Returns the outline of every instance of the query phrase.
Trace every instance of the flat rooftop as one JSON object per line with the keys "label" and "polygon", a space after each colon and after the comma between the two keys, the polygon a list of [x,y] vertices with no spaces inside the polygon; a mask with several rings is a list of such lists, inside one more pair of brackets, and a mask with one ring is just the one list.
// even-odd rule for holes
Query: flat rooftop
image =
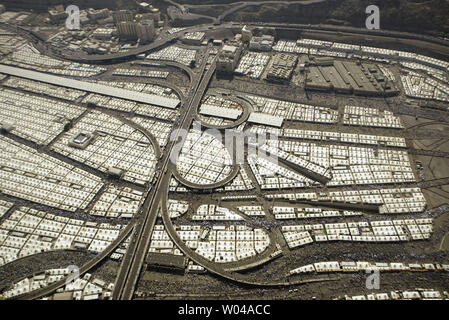
{"label": "flat rooftop", "polygon": [[233,120],[237,120],[238,118],[242,113],[242,111],[238,109],[234,109],[215,106],[206,104],[206,105],[201,106],[200,113],[202,115],[218,117]]}
{"label": "flat rooftop", "polygon": [[64,87],[112,97],[133,101],[140,103],[148,104],[171,109],[177,108],[181,101],[178,99],[167,98],[152,94],[142,93],[125,89],[112,87],[105,85],[76,80],[44,73],[0,64],[0,72],[5,74],[37,81]]}
{"label": "flat rooftop", "polygon": [[150,266],[159,267],[164,267],[173,268],[177,269],[184,270],[187,264],[186,258],[183,256],[164,253],[152,252],[148,255],[147,262]]}
{"label": "flat rooftop", "polygon": [[284,118],[264,113],[254,112],[249,116],[248,122],[253,123],[271,126],[276,127],[282,127],[283,122]]}

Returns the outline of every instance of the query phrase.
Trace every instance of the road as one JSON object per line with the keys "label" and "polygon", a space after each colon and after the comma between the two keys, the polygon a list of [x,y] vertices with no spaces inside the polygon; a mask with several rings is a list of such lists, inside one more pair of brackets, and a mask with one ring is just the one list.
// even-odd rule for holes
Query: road
{"label": "road", "polygon": [[[148,207],[142,220],[138,225],[135,236],[128,249],[120,269],[116,282],[112,298],[115,300],[128,300],[132,299],[134,293],[134,289],[141,271],[144,260],[148,251],[149,244],[159,208],[160,201],[162,194],[168,187],[168,183],[166,177],[171,173],[167,170],[170,163],[170,155],[177,141],[171,141],[167,148],[168,152],[164,153],[162,171],[164,174],[158,181],[150,196],[151,205]],[[205,92],[207,88],[210,78],[206,81],[202,81],[206,67],[209,53],[210,46],[206,55],[203,59],[199,72],[194,78],[191,87],[189,97],[187,98],[188,104],[182,112],[182,120],[180,128],[186,130],[190,127],[193,118],[193,114]]]}
{"label": "road", "polygon": [[312,0],[308,1],[271,1],[249,2],[241,2],[241,4],[225,12],[218,17],[217,20],[220,23],[228,16],[233,14],[234,13],[247,8],[250,7],[256,7],[266,5],[290,5],[294,4],[299,5],[305,5],[303,6],[319,3],[327,2],[329,0]]}
{"label": "road", "polygon": [[[120,243],[126,239],[134,229],[133,239],[130,244],[117,276],[113,299],[132,300],[135,287],[141,271],[143,263],[147,253],[152,232],[160,206],[160,202],[166,200],[168,187],[174,166],[170,161],[170,155],[176,142],[172,140],[167,147],[167,152],[162,153],[161,168],[162,175],[148,196],[143,207],[144,215],[133,220],[119,236],[107,249],[79,269],[81,274],[90,270],[112,253]],[[193,121],[197,107],[207,88],[214,71],[214,63],[206,73],[207,55],[203,61],[198,73],[191,76],[191,86],[188,97],[186,97],[186,106],[181,106],[181,123],[179,129],[188,129]],[[183,33],[198,30],[205,30],[211,27],[201,26],[187,29],[151,44],[133,51],[122,53],[118,55],[80,57],[63,57],[67,59],[87,63],[93,63],[112,62],[133,57],[137,54],[158,48],[170,42],[178,39]],[[163,219],[167,229],[174,241],[186,255],[194,261],[205,266],[210,271],[237,282],[259,285],[247,280],[244,275],[231,273],[226,270],[222,270],[217,265],[201,259],[193,254],[190,249],[186,249],[174,230],[170,228],[171,222],[163,211]],[[21,299],[36,299],[50,294],[59,288],[65,285],[65,279],[29,294],[17,297]],[[404,113],[410,111],[404,106],[396,106]],[[446,183],[445,179],[440,181],[435,181],[432,185]],[[449,153],[441,153],[436,156],[448,157]],[[154,137],[146,133],[148,138],[154,143]],[[266,194],[277,194],[281,191],[273,191]],[[272,285],[284,285],[293,283],[278,283]],[[423,151],[413,150],[418,155]],[[439,117],[439,112],[435,112],[435,118]],[[234,27],[242,27],[237,23]],[[212,27],[213,30],[219,27]],[[283,190],[282,193],[289,191]]]}

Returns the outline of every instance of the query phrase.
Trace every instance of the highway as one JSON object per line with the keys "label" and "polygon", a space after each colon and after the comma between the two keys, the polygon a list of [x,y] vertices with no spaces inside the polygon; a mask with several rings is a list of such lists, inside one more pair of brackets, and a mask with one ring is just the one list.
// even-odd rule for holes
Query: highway
{"label": "highway", "polygon": [[[155,137],[141,126],[134,124],[133,127],[144,133],[155,147],[156,155],[162,157],[159,163],[161,175],[146,199],[143,208],[143,214],[133,219],[130,223],[113,243],[100,254],[80,268],[80,276],[96,266],[113,252],[128,236],[132,234],[132,240],[124,257],[117,277],[112,298],[116,300],[129,300],[133,298],[135,288],[147,254],[152,232],[160,209],[161,210],[163,221],[167,231],[174,242],[187,257],[204,267],[211,272],[230,280],[241,283],[258,286],[273,286],[297,284],[307,282],[303,280],[298,282],[258,283],[249,280],[245,275],[233,272],[207,260],[188,248],[176,232],[168,215],[166,205],[168,188],[170,180],[173,175],[183,183],[188,185],[176,171],[176,165],[170,162],[172,151],[178,141],[170,141],[165,152],[161,151]],[[206,71],[210,45],[197,73],[188,72],[191,79],[191,85],[184,104],[180,108],[180,124],[178,129],[188,130],[196,116],[197,109],[206,91],[215,71],[215,60]],[[204,26],[189,28],[159,40],[150,45],[116,55],[79,57],[63,57],[67,59],[85,63],[111,63],[125,59],[132,59],[137,54],[150,51],[161,47],[177,39],[186,32],[223,28],[223,25],[219,27]],[[65,285],[65,279],[42,289],[14,298],[17,299],[37,299],[51,294]],[[203,189],[219,187],[231,181],[239,171],[236,165],[231,175],[216,185],[206,186],[191,185],[192,188],[199,188]],[[449,157],[449,153],[411,149],[411,154],[443,157]],[[422,183],[421,187],[426,188],[447,184],[447,178]],[[348,208],[348,203],[319,203],[324,206]],[[267,191],[264,195],[294,192],[298,190]],[[378,211],[378,206],[373,205],[364,209],[373,212]],[[410,111],[404,106],[394,106],[404,113]],[[19,71],[23,69],[7,67],[6,71]],[[327,281],[331,279],[318,278],[309,281]],[[306,27],[298,25],[288,27],[301,29]],[[131,125],[130,121],[120,117],[122,121]],[[435,111],[435,119],[439,116],[440,112]],[[307,30],[320,29],[308,26]],[[233,24],[237,28],[243,25]],[[264,257],[270,253],[265,253],[260,257]],[[360,205],[354,205],[355,210]]]}
{"label": "highway", "polygon": [[[166,149],[169,151],[164,154],[162,169],[163,175],[158,181],[149,197],[151,203],[145,211],[145,215],[142,220],[137,226],[135,235],[128,249],[117,277],[112,298],[115,300],[128,300],[132,299],[134,293],[134,289],[140,274],[143,263],[147,253],[151,236],[160,206],[160,199],[162,199],[162,194],[168,187],[168,183],[166,178],[169,174],[168,167],[170,163],[170,155],[173,148],[177,141],[171,141]],[[192,83],[189,97],[187,98],[188,104],[184,109],[182,115],[182,120],[180,128],[187,130],[190,126],[193,118],[194,108],[197,108],[207,88],[210,78],[206,81],[202,81],[206,67],[209,53],[210,46],[206,55],[203,59],[199,72],[194,78]]]}
{"label": "highway", "polygon": [[[185,33],[192,32],[205,31],[204,32],[227,28],[241,28],[245,25],[256,27],[269,27],[294,30],[299,33],[305,31],[322,31],[345,34],[354,34],[364,38],[368,35],[371,36],[377,36],[396,41],[404,39],[423,41],[437,45],[436,47],[429,47],[425,49],[441,54],[444,50],[449,56],[449,42],[432,36],[421,34],[415,34],[404,32],[385,30],[368,30],[365,28],[360,28],[331,25],[290,24],[286,23],[266,23],[244,22],[228,22],[218,25],[214,25],[210,24],[188,27],[181,31],[172,34],[168,34],[150,44],[126,51],[113,54],[102,55],[74,54],[73,52],[69,54],[65,54],[59,49],[45,43],[42,40],[29,30],[4,23],[0,23],[0,27],[18,33],[34,42],[41,53],[58,58],[81,63],[94,64],[107,64],[121,62],[125,60],[135,59],[136,55],[156,50],[170,43],[173,43],[180,39]],[[261,1],[260,3],[254,2],[258,6],[272,2],[270,1]],[[253,3],[241,3],[246,7]],[[317,0],[316,2],[326,1],[324,0]],[[311,3],[303,3],[306,5]],[[228,15],[229,13],[223,13]]]}

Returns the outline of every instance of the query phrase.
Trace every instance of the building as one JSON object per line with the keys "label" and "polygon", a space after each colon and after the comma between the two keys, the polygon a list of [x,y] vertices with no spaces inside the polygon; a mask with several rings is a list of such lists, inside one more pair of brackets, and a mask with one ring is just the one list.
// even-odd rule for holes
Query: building
{"label": "building", "polygon": [[157,22],[161,21],[161,14],[159,9],[157,8],[152,7],[149,12],[144,15],[148,15],[151,18]]}
{"label": "building", "polygon": [[149,3],[145,2],[140,2],[139,4],[138,2],[138,7],[141,12],[148,12],[150,10],[151,6]]}
{"label": "building", "polygon": [[50,21],[54,23],[58,23],[66,19],[67,19],[68,15],[62,6],[57,6],[54,8],[49,10],[49,15]]}
{"label": "building", "polygon": [[110,13],[108,9],[104,8],[105,9],[96,10],[92,8],[89,8],[87,11],[87,15],[91,20],[96,21],[102,19],[104,19],[110,16]]}
{"label": "building", "polygon": [[277,116],[272,116],[274,115],[258,112],[252,112],[249,117],[248,120],[249,123],[259,124],[264,125],[281,128],[283,124],[285,118]]}
{"label": "building", "polygon": [[268,71],[267,76],[267,80],[275,82],[281,82],[281,83],[290,81],[294,70],[296,67],[298,60],[297,56],[285,54],[286,53],[281,53],[275,55],[272,61],[272,64]]}
{"label": "building", "polygon": [[120,39],[129,40],[136,40],[138,39],[137,34],[137,23],[136,23],[132,21],[123,21],[117,24],[117,29],[118,35]]}
{"label": "building", "polygon": [[232,74],[234,71],[239,61],[241,55],[242,49],[241,45],[237,46],[238,45],[225,45],[219,55],[217,63],[217,72],[222,73],[228,73]]}
{"label": "building", "polygon": [[153,41],[155,37],[155,29],[154,20],[144,20],[137,24],[136,29],[137,37],[140,41],[140,43],[147,43]]}
{"label": "building", "polygon": [[250,42],[252,39],[253,35],[251,30],[246,26],[245,25],[242,29],[242,41],[245,42]]}
{"label": "building", "polygon": [[80,133],[73,137],[73,139],[69,141],[69,146],[74,148],[81,149],[85,149],[91,143],[93,139],[93,135],[89,134],[91,133],[84,132],[80,132]]}
{"label": "building", "polygon": [[275,41],[273,36],[269,35],[263,35],[259,37],[253,37],[250,41],[249,49],[251,50],[258,51],[271,51]]}
{"label": "building", "polygon": [[83,9],[80,13],[80,25],[85,25],[89,23],[90,21],[90,19],[87,12],[84,10]]}
{"label": "building", "polygon": [[161,20],[160,16],[160,12],[158,11],[159,12],[155,14],[150,12],[149,13],[145,13],[137,14],[135,18],[135,20],[139,21],[148,20],[153,20],[155,21],[155,25]]}
{"label": "building", "polygon": [[108,16],[108,17],[101,19],[97,20],[97,24],[99,25],[103,25],[112,24],[114,23],[113,18],[112,16]]}
{"label": "building", "polygon": [[159,22],[160,20],[160,10],[157,8],[155,8],[151,5],[145,2],[142,2],[138,4],[139,10],[142,13],[143,19],[152,19],[156,21],[154,22]]}
{"label": "building", "polygon": [[201,45],[203,42],[205,38],[205,32],[191,32],[193,33],[188,33],[183,36],[182,41],[184,43],[191,45]]}
{"label": "building", "polygon": [[120,11],[116,11],[113,13],[113,17],[114,23],[118,24],[121,22],[132,22],[134,19],[134,15],[131,11],[125,10],[118,10]]}
{"label": "building", "polygon": [[92,33],[93,38],[101,40],[111,40],[112,37],[115,30],[116,29],[104,28],[98,28]]}
{"label": "building", "polygon": [[184,273],[187,266],[187,260],[185,256],[169,254],[165,253],[152,252],[148,255],[147,262],[149,268],[154,268],[157,270],[163,270],[180,273]]}

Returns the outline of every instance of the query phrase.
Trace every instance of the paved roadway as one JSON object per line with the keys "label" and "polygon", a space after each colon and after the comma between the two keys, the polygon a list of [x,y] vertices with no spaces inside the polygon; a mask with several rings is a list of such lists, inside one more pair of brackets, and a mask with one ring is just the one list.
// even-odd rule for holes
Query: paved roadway
{"label": "paved roadway", "polygon": [[[142,266],[147,253],[152,232],[157,216],[160,201],[162,194],[168,187],[167,179],[163,179],[169,174],[168,170],[168,166],[170,162],[170,154],[177,141],[171,141],[167,148],[168,152],[164,154],[162,170],[164,171],[164,175],[159,179],[151,195],[151,205],[145,213],[143,220],[138,226],[136,230],[136,234],[128,249],[118,274],[112,298],[116,300],[128,300],[132,299],[134,293],[134,289],[141,271]],[[203,60],[200,71],[193,80],[188,99],[188,103],[187,107],[182,106],[182,120],[180,128],[186,130],[191,126],[193,110],[197,107],[201,100],[209,83],[210,78],[206,81],[202,81],[204,72],[206,67],[209,53],[210,46]]]}
{"label": "paved roadway", "polygon": [[[368,35],[390,38],[394,40],[403,39],[408,39],[424,41],[437,44],[440,52],[445,51],[449,56],[449,42],[432,36],[420,34],[413,34],[404,32],[384,30],[368,30],[364,28],[347,27],[331,25],[290,24],[286,23],[259,23],[249,22],[245,23],[237,22],[227,22],[220,25],[214,25],[208,24],[190,27],[188,27],[181,31],[170,35],[165,35],[164,38],[160,38],[150,44],[124,52],[106,55],[68,54],[61,53],[59,49],[43,43],[41,39],[28,30],[4,23],[0,23],[0,27],[12,31],[20,33],[23,36],[37,44],[40,51],[49,55],[64,59],[81,63],[88,63],[95,64],[121,62],[121,61],[135,58],[136,55],[155,50],[172,42],[179,40],[187,32],[207,31],[231,27],[236,28],[241,28],[245,25],[256,27],[269,27],[291,29],[299,32],[304,31],[323,31],[356,34],[366,37]],[[436,52],[434,47],[428,49]]]}
{"label": "paved roadway", "polygon": [[[116,290],[114,292],[114,297],[118,299],[131,299],[133,294],[135,285],[139,276],[143,262],[147,252],[152,229],[156,219],[159,206],[155,205],[156,201],[163,199],[167,191],[171,175],[171,171],[167,171],[158,181],[158,185],[154,188],[145,202],[144,209],[144,216],[143,221],[133,220],[119,236],[107,249],[90,261],[80,269],[80,273],[83,274],[95,266],[114,251],[119,244],[130,234],[136,224],[136,241],[132,242],[122,264],[117,280]],[[62,57],[70,60],[88,63],[114,62],[126,58],[132,58],[137,54],[149,51],[160,47],[179,38],[183,33],[188,32],[212,29],[216,29],[217,27],[200,26],[202,27],[189,28],[183,31],[159,40],[152,44],[138,49],[116,55],[100,56],[92,56],[80,58],[74,57]],[[193,118],[194,111],[201,99],[209,82],[209,80],[204,84],[201,80],[204,73],[207,59],[204,59],[200,74],[198,74],[192,82],[192,86],[193,92],[190,93],[188,101],[191,101],[183,114],[184,119],[181,128],[188,129]],[[24,299],[36,299],[50,294],[59,288],[65,285],[65,280],[53,284],[43,289],[18,297]],[[193,260],[201,264],[206,263],[206,268],[210,271],[217,273],[216,264],[210,265],[205,261],[198,261],[195,257]],[[232,275],[231,280],[237,281],[250,284],[254,284],[242,277]],[[163,169],[168,168],[169,156],[170,152],[165,153]],[[191,253],[182,246],[182,244],[175,241],[176,244],[180,245],[186,255],[191,258]],[[171,226],[171,220],[163,213],[164,223]],[[308,30],[321,29],[321,26],[313,27],[308,26]],[[228,279],[229,274],[226,270],[223,276]],[[173,141],[167,150],[172,150],[174,143]],[[234,27],[240,27],[243,25],[233,24]],[[291,26],[305,28],[302,25]],[[314,279],[317,281],[323,281],[319,279]]]}
{"label": "paved roadway", "polygon": [[[162,217],[165,227],[165,229],[174,243],[184,254],[184,255],[210,272],[233,282],[258,287],[268,287],[289,286],[314,282],[333,281],[338,280],[338,278],[325,276],[317,278],[298,279],[292,280],[290,279],[271,282],[265,282],[252,279],[247,275],[233,271],[236,270],[245,269],[249,266],[253,265],[255,266],[270,260],[271,259],[270,255],[274,252],[273,248],[257,256],[260,260],[254,262],[250,265],[240,266],[229,268],[222,264],[216,263],[208,260],[191,249],[186,244],[180,237],[175,229],[173,224],[169,216],[167,208],[168,192],[168,184],[172,175],[167,175],[163,177],[164,181],[165,189],[160,191],[162,195],[161,201],[162,205]],[[273,242],[271,248],[275,245]]]}

